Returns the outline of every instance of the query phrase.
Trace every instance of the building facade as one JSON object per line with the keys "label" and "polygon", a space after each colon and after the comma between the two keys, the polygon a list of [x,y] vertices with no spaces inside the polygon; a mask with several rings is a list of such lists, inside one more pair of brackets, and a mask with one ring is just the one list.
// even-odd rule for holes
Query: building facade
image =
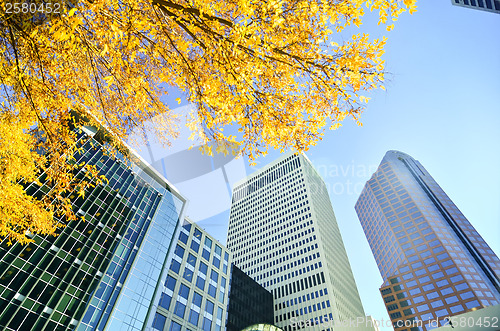
{"label": "building facade", "polygon": [[274,324],[286,330],[297,328],[304,322],[313,322],[313,329],[327,329],[318,324],[328,320],[341,321],[364,316],[364,312],[326,187],[322,179],[304,155],[289,153],[242,180],[234,186],[228,233],[228,248],[232,251],[235,265],[273,294],[274,302]]}
{"label": "building facade", "polygon": [[482,10],[496,13],[500,14],[500,1],[498,0],[451,0],[452,4],[458,6],[469,8]]}
{"label": "building facade", "polygon": [[160,286],[160,296],[151,309],[154,319],[152,324],[145,330],[175,331],[188,330],[219,331],[224,328],[227,316],[228,290],[229,286],[231,259],[230,252],[222,245],[196,224],[186,219],[180,231],[174,250],[172,258],[169,262],[170,266],[165,280]]}
{"label": "building facade", "polygon": [[[87,190],[84,198],[75,198],[73,204],[74,211],[86,221],[72,221],[58,231],[58,237],[33,235],[33,242],[25,246],[17,244],[8,247],[4,238],[0,246],[0,329],[5,330],[141,330],[156,289],[172,239],[183,213],[185,201],[163,178],[137,157],[135,162],[131,163],[118,152],[117,159],[104,152],[104,133],[88,126],[79,134],[82,151],[76,156],[76,162],[87,162],[96,166],[110,182]],[[41,199],[51,187],[33,183],[27,186],[27,193]],[[81,179],[86,175],[82,171],[76,174],[76,180]]]}
{"label": "building facade", "polygon": [[231,272],[227,321],[226,326],[226,331],[240,331],[250,326],[258,324],[272,324],[274,319],[273,308],[273,295],[232,263],[231,268]]}
{"label": "building facade", "polygon": [[380,290],[393,324],[397,330],[410,330],[411,326],[418,330],[434,328],[429,322],[439,320],[439,325],[444,325],[446,317],[500,303],[499,287],[500,261],[483,239],[421,164],[408,155],[397,151],[388,151],[384,157],[378,169],[366,184],[355,206],[356,211],[384,281]]}

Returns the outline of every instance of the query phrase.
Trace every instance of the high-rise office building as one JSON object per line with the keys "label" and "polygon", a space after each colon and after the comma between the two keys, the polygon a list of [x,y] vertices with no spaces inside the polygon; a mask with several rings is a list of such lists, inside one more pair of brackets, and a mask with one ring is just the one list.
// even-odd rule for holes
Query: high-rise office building
{"label": "high-rise office building", "polygon": [[[397,151],[388,151],[384,157],[378,169],[366,184],[356,204],[355,208],[384,281],[380,290],[392,321],[397,330],[407,330],[412,326],[418,329],[428,329],[429,321],[439,320],[439,325],[443,324],[446,317],[487,306],[499,304],[500,298],[500,262],[498,258],[469,222],[426,170],[420,163],[408,155]],[[429,328],[436,327],[434,322]]]}
{"label": "high-rise office building", "polygon": [[469,8],[482,10],[496,13],[500,14],[500,1],[498,0],[451,0],[452,4],[458,6]]}
{"label": "high-rise office building", "polygon": [[[33,235],[33,242],[25,246],[18,244],[7,246],[7,239],[2,239],[0,247],[0,329],[22,331],[67,330],[141,330],[147,318],[148,308],[154,298],[173,236],[183,213],[185,201],[163,178],[136,156],[133,164],[118,152],[115,159],[103,151],[107,138],[105,132],[86,126],[79,134],[82,151],[75,156],[77,163],[86,162],[95,166],[110,182],[87,190],[84,198],[78,198],[75,191],[73,207],[76,214],[84,217],[86,221],[72,221],[58,231],[58,237]],[[27,193],[40,199],[50,190],[50,186],[33,183],[27,186]],[[86,175],[81,171],[75,175],[76,180],[81,179]],[[44,183],[43,174],[39,180]]]}
{"label": "high-rise office building", "polygon": [[[346,320],[364,316],[364,312],[333,210],[325,184],[310,162],[304,155],[289,153],[240,181],[234,186],[228,233],[228,248],[232,251],[235,265],[271,292],[274,298],[274,324],[286,330],[291,330],[302,322],[311,321],[323,324],[325,320]],[[313,329],[328,329],[323,325],[318,324]]]}
{"label": "high-rise office building", "polygon": [[225,328],[231,260],[230,252],[222,245],[196,224],[186,219],[180,231],[172,257],[169,261],[170,266],[165,280],[160,287],[160,296],[157,302],[151,309],[155,315],[152,325],[153,330],[183,331],[188,330],[219,331]]}

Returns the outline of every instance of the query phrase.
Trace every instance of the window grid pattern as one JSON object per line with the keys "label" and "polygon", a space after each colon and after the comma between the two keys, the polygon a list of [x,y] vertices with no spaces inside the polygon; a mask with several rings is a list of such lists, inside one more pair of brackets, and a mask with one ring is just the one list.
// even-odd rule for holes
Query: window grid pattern
{"label": "window grid pattern", "polygon": [[[423,180],[451,216],[458,226],[477,247],[493,271],[498,275],[498,259],[449,198],[420,164],[406,154],[391,151],[387,153],[377,171],[366,184],[355,208],[384,281],[380,290],[393,323],[406,320],[417,320],[424,321],[422,329],[426,329],[425,321],[436,318],[443,322],[445,317],[499,303],[499,295],[458,235],[420,185],[415,179],[415,175]],[[395,323],[396,330],[405,330],[404,326],[399,329]]]}
{"label": "window grid pattern", "polygon": [[256,173],[250,176],[234,187],[228,234],[228,248],[234,253],[234,264],[272,293],[274,297],[275,313],[275,324],[286,330],[290,329],[291,318],[297,316],[304,320],[320,323],[324,318],[337,319],[353,316],[363,316],[364,314],[356,287],[324,182],[304,156],[290,153],[277,160]]}
{"label": "window grid pattern", "polygon": [[162,317],[152,325],[154,330],[170,330],[172,323],[179,326],[179,330],[190,330],[219,331],[225,328],[226,322],[230,275],[231,252],[195,223],[186,219],[176,242],[173,246],[174,252],[166,280],[162,288],[162,294],[157,306],[156,314]]}
{"label": "window grid pattern", "polygon": [[[85,192],[85,199],[77,197],[77,192],[70,193],[75,213],[86,220],[69,221],[63,229],[59,229],[57,237],[32,236],[34,242],[24,247],[18,244],[8,247],[5,240],[0,245],[0,324],[8,330],[61,330],[74,329],[84,319],[80,325],[96,326],[99,320],[106,321],[116,298],[109,289],[104,294],[105,284],[117,281],[120,276],[126,275],[135,256],[127,247],[139,245],[162,200],[157,184],[145,182],[146,174],[136,175],[120,155],[115,159],[103,152],[104,148],[99,141],[82,132],[79,136],[82,151],[75,156],[77,163],[86,162],[96,165],[99,171],[107,177],[110,183],[90,188]],[[51,189],[45,184],[38,186],[35,182],[27,185],[27,192],[40,199]],[[93,325],[86,317],[92,304],[100,307],[101,312],[100,316],[94,315]],[[85,175],[83,170],[75,175],[76,180],[81,180]],[[107,315],[102,318],[102,313],[107,307]],[[45,175],[41,175],[40,180],[43,184]],[[172,223],[175,229],[176,218]]]}

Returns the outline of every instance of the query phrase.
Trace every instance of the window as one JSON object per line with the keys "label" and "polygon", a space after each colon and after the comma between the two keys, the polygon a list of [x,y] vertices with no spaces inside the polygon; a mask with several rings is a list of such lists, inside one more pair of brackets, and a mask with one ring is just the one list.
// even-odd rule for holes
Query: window
{"label": "window", "polygon": [[201,308],[202,298],[202,296],[196,292],[195,291],[192,299],[192,303],[196,306]]}
{"label": "window", "polygon": [[173,292],[176,284],[176,279],[168,275],[165,284],[165,286]]}
{"label": "window", "polygon": [[185,233],[181,231],[179,236],[179,240],[185,244],[187,244],[188,238],[187,234],[185,234]]}
{"label": "window", "polygon": [[220,259],[218,258],[214,255],[213,258],[212,263],[216,268],[220,268]]}
{"label": "window", "polygon": [[445,300],[447,304],[449,304],[454,303],[458,301],[458,298],[455,296],[451,296],[453,297],[446,298]]}
{"label": "window", "polygon": [[212,270],[211,273],[211,280],[213,280],[216,284],[218,281],[218,273],[214,270]]}
{"label": "window", "polygon": [[180,317],[180,318],[184,318],[185,310],[186,306],[182,303],[178,301],[177,300],[174,310],[174,314]]}
{"label": "window", "polygon": [[181,284],[179,291],[179,296],[187,300],[187,299],[189,295],[189,287],[183,284]]}
{"label": "window", "polygon": [[480,305],[478,301],[476,300],[469,302],[466,303],[467,308],[470,309],[474,308],[475,307],[479,307]]}
{"label": "window", "polygon": [[205,283],[205,279],[201,278],[203,277],[197,276],[196,286],[203,291],[204,291]]}
{"label": "window", "polygon": [[417,308],[416,308],[418,312],[421,312],[429,310],[429,308],[427,304],[422,304],[424,305],[417,306]]}
{"label": "window", "polygon": [[184,270],[183,278],[190,282],[191,282],[193,277],[193,273],[190,269],[186,268]]}
{"label": "window", "polygon": [[189,322],[194,325],[197,326],[199,318],[199,313],[192,309],[190,311],[189,318]]}
{"label": "window", "polygon": [[433,308],[437,308],[443,306],[443,304],[442,300],[437,300],[439,301],[432,302],[431,305]]}
{"label": "window", "polygon": [[203,248],[202,257],[208,261],[210,260],[210,251],[209,251],[205,248]]}
{"label": "window", "polygon": [[214,303],[209,300],[207,300],[206,303],[205,307],[205,311],[210,314],[213,315],[214,309]]}
{"label": "window", "polygon": [[170,330],[168,331],[180,331],[181,329],[181,325],[173,321],[171,323]]}
{"label": "window", "polygon": [[214,298],[216,297],[216,287],[211,284],[210,285],[209,283],[208,294]]}
{"label": "window", "polygon": [[167,310],[169,309],[172,297],[166,294],[167,293],[162,293],[161,296],[160,300],[159,305]]}
{"label": "window", "polygon": [[196,263],[196,257],[190,253],[189,253],[187,261],[187,263],[193,267],[195,267]]}
{"label": "window", "polygon": [[211,325],[212,321],[206,317],[203,319],[203,323],[202,330],[205,331],[211,331]]}
{"label": "window", "polygon": [[448,280],[444,279],[444,280],[439,281],[436,283],[438,287],[442,287],[443,286],[448,285]]}
{"label": "window", "polygon": [[207,274],[208,268],[208,267],[204,262],[200,262],[199,269],[199,271],[205,275]]}
{"label": "window", "polygon": [[199,252],[200,244],[197,242],[193,240],[191,243],[191,249],[197,253]]}
{"label": "window", "polygon": [[196,229],[194,231],[194,237],[199,239],[200,240],[201,240],[202,234],[202,232],[200,230]]}
{"label": "window", "polygon": [[181,258],[182,259],[184,255],[185,250],[181,246],[177,245],[175,249],[174,254]]}
{"label": "window", "polygon": [[156,313],[154,319],[153,324],[153,328],[162,331],[164,327],[166,321],[166,317],[160,314]]}
{"label": "window", "polygon": [[176,273],[179,273],[180,269],[180,263],[176,260],[172,260],[171,264],[170,269]]}

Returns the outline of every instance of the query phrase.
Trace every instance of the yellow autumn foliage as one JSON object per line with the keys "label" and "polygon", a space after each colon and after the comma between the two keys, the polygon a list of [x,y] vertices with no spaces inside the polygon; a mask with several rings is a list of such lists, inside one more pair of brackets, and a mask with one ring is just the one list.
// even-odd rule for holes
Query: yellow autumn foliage
{"label": "yellow autumn foliage", "polygon": [[[139,127],[155,131],[160,140],[168,144],[176,135],[176,115],[160,98],[168,84],[185,92],[186,100],[196,106],[188,124],[199,144],[215,146],[218,152],[232,152],[248,156],[251,161],[267,152],[268,148],[306,150],[320,139],[326,126],[336,129],[344,118],[351,117],[357,122],[365,99],[361,93],[382,86],[384,70],[383,51],[385,40],[372,40],[366,35],[356,35],[342,43],[333,31],[339,32],[349,25],[361,25],[365,7],[379,12],[380,23],[393,22],[404,10],[415,11],[415,0],[334,0],[213,0],[104,0],[59,2],[60,12],[48,12],[45,1],[31,0],[44,12],[15,11],[10,0],[1,0],[0,39],[0,236],[24,243],[28,241],[26,232],[52,234],[57,226],[54,215],[64,216],[68,220],[75,219],[67,193],[76,189],[83,193],[84,186],[101,179],[96,171],[89,171],[88,183],[73,183],[71,174],[75,167],[83,167],[70,162],[76,150],[76,133],[68,128],[83,125],[70,114],[75,113],[105,127],[116,138],[125,139],[130,131]],[[42,201],[29,197],[23,189],[25,183],[36,181],[40,173],[46,173],[45,181],[51,188],[50,194]],[[238,129],[229,134],[222,131],[227,126]]]}

